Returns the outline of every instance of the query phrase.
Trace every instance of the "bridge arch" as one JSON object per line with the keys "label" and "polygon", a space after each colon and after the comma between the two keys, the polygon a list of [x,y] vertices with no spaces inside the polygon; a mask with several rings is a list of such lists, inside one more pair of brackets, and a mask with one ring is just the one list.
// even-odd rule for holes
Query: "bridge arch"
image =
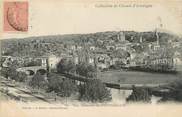
{"label": "bridge arch", "polygon": [[28,76],[32,76],[36,73],[32,70],[26,70],[26,74],[30,75]]}
{"label": "bridge arch", "polygon": [[37,73],[41,73],[39,74],[44,75],[47,73],[47,70],[43,69],[39,69],[35,72]]}

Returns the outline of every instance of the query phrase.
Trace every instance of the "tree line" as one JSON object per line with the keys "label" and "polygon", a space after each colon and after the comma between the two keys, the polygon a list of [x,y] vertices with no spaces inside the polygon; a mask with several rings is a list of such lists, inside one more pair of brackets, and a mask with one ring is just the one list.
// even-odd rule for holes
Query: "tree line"
{"label": "tree line", "polygon": [[76,66],[72,62],[63,60],[65,62],[61,61],[58,65],[58,71],[62,73],[64,72],[65,73],[72,72],[72,73],[76,72],[79,74],[88,78],[94,78],[93,80],[90,80],[84,83],[79,83],[66,77],[63,75],[53,73],[43,74],[42,75],[40,71],[37,71],[32,77],[28,77],[28,75],[24,72],[16,71],[16,67],[12,67],[17,65],[11,65],[10,67],[1,69],[1,74],[6,78],[17,81],[18,82],[22,82],[28,84],[34,91],[42,89],[47,93],[51,93],[53,92],[58,96],[63,97],[67,97],[65,98],[77,95],[79,101],[80,100],[82,101],[101,102],[109,101],[112,99],[110,91],[99,79],[95,79],[95,71],[94,67],[89,66],[91,65],[80,64]]}
{"label": "tree line", "polygon": [[63,59],[58,63],[57,67],[57,71],[60,73],[72,73],[83,76],[87,78],[96,78],[97,70],[94,66],[88,64],[83,62],[76,65],[72,60]]}

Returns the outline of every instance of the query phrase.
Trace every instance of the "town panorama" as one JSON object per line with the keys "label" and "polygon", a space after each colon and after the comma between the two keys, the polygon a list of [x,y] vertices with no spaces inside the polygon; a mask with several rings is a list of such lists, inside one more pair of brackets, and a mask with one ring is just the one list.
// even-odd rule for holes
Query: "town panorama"
{"label": "town panorama", "polygon": [[7,39],[1,40],[1,81],[2,85],[0,90],[5,101],[10,99],[27,102],[39,101],[53,103],[57,102],[64,103],[75,101],[78,102],[90,102],[94,103],[99,102],[114,102],[118,103],[137,102],[145,102],[149,103],[153,102],[152,97],[156,97],[158,103],[169,101],[182,101],[182,89],[179,88],[182,86],[181,74],[182,70],[182,37],[171,33],[157,29],[155,30],[146,32],[126,31],[111,31],[86,34],[73,34],[61,35],[32,37],[16,39]]}

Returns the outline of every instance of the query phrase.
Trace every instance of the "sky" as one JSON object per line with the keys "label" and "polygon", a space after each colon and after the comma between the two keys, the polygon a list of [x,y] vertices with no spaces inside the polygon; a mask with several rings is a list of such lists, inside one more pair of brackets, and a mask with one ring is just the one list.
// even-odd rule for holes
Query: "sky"
{"label": "sky", "polygon": [[[24,33],[12,33],[2,32],[2,39],[11,38],[20,38],[34,36],[48,35],[67,34],[71,34],[90,33],[108,31],[130,30],[137,31],[152,31],[156,28],[159,28],[159,24],[162,23],[163,25],[162,29],[168,30],[174,33],[181,34],[181,30],[182,24],[177,17],[164,6],[154,3],[150,3],[148,2],[144,4],[142,3],[129,3],[125,2],[115,3],[108,2],[104,3],[100,2],[61,2],[57,1],[55,2],[47,1],[43,2],[33,0],[29,2],[29,27],[28,32]],[[136,7],[138,8],[130,7],[124,7],[128,5],[134,5],[132,4],[143,5],[147,5],[151,6],[147,8],[145,7]],[[112,7],[98,7],[104,5],[120,5],[121,7],[114,8]]]}

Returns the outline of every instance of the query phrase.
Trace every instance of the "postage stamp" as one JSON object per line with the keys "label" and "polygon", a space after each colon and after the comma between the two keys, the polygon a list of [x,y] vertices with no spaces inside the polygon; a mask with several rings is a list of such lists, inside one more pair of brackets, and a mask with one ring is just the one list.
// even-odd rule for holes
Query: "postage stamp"
{"label": "postage stamp", "polygon": [[19,2],[21,1],[15,2],[5,1],[4,4],[4,24],[3,31],[8,32],[27,32],[28,30],[28,3],[27,1]]}

